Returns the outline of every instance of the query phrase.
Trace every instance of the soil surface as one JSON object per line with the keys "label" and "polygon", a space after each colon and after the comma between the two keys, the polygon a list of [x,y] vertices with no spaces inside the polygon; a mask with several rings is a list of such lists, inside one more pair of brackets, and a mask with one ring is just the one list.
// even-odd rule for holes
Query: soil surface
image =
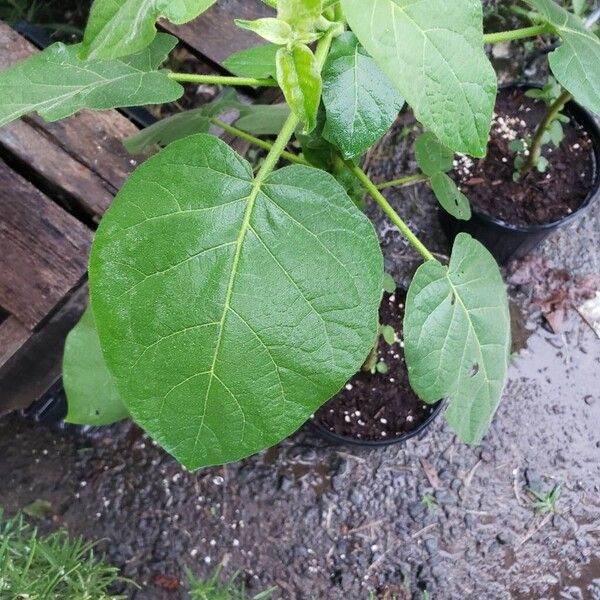
{"label": "soil surface", "polygon": [[487,156],[479,161],[466,156],[459,156],[455,162],[454,177],[461,188],[468,196],[475,209],[510,224],[523,225],[552,223],[567,216],[579,208],[594,187],[594,159],[591,140],[588,135],[573,119],[563,126],[565,137],[558,147],[551,144],[545,145],[542,153],[549,163],[547,171],[541,174],[536,168],[517,181],[513,181],[515,154],[509,147],[510,141],[530,139],[547,111],[544,102],[528,98],[521,89],[505,89],[499,91],[492,126]]}
{"label": "soil surface", "polygon": [[391,440],[416,429],[432,414],[433,407],[422,402],[410,387],[403,351],[403,331],[402,327],[406,293],[399,288],[394,295],[384,294],[379,314],[381,324],[390,326],[394,329],[396,341],[390,345],[381,337],[378,345],[376,362],[382,362],[389,371],[385,373],[360,372],[350,380],[342,391],[319,410],[315,416],[315,421],[330,431],[339,435],[359,440],[380,441]]}

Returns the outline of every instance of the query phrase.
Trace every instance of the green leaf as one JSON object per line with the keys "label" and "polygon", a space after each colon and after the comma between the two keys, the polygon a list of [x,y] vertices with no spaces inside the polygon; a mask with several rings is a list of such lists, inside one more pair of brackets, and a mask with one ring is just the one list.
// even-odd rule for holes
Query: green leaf
{"label": "green leaf", "polygon": [[339,148],[345,158],[352,158],[362,153],[388,131],[402,107],[404,102],[387,77],[362,47],[353,33],[347,32],[334,40],[333,45],[322,72],[323,84],[323,100],[327,115],[323,136]]}
{"label": "green leaf", "polygon": [[542,18],[556,29],[562,40],[561,45],[549,55],[549,61],[552,72],[560,84],[570,92],[578,102],[594,112],[600,115],[600,39],[592,32],[587,29],[580,18],[568,12],[552,0],[527,0],[540,14]]}
{"label": "green leaf", "polygon": [[428,176],[432,176],[439,173],[444,173],[452,169],[454,154],[452,150],[441,144],[435,135],[430,132],[425,132],[416,139],[415,146],[416,159],[422,171]]}
{"label": "green leaf", "polygon": [[418,120],[436,135],[441,142],[453,150],[479,156],[485,155],[496,92],[496,75],[484,52],[482,24],[482,5],[478,0],[341,0],[344,12],[352,29],[362,44],[396,86],[400,93],[412,107]]}
{"label": "green leaf", "polygon": [[240,109],[240,116],[235,124],[238,128],[254,135],[277,135],[290,114],[290,108],[285,102],[280,104],[264,105],[256,104],[247,105]]}
{"label": "green leaf", "polygon": [[128,152],[135,154],[139,154],[144,152],[155,145],[165,146],[176,140],[198,133],[208,133],[210,128],[210,122],[209,118],[205,116],[203,110],[200,108],[179,113],[159,121],[148,127],[142,130],[138,133],[123,140],[123,143]]}
{"label": "green leaf", "polygon": [[128,418],[129,414],[122,402],[114,380],[107,368],[101,350],[92,309],[88,306],[77,326],[67,335],[63,363],[63,382],[68,402],[68,412],[65,420],[70,423],[99,426],[113,423]]}
{"label": "green leaf", "polygon": [[152,43],[156,35],[156,21],[163,17],[176,24],[182,24],[192,20],[212,6],[216,0],[178,0],[174,1],[156,0],[94,0],[81,48],[83,58],[93,58],[112,59],[133,54],[142,50]]}
{"label": "green leaf", "polygon": [[383,361],[379,361],[376,365],[376,369],[377,373],[382,374],[386,374],[389,372],[389,368],[387,364]]}
{"label": "green leaf", "polygon": [[235,22],[238,27],[251,31],[270,42],[279,45],[284,45],[293,42],[293,31],[289,24],[279,19],[269,17],[253,20],[236,19]]}
{"label": "green leaf", "polygon": [[377,329],[383,270],[381,251],[372,225],[330,175],[311,167],[291,166],[272,173],[265,181],[253,178],[251,166],[222,141],[202,134],[175,142],[137,169],[118,195],[100,225],[93,245],[90,267],[92,301],[104,355],[124,401],[136,422],[189,469],[237,460],[272,445],[296,430],[359,369],[372,346]]}
{"label": "green leaf", "polygon": [[397,285],[394,279],[387,271],[384,275],[383,284],[383,288],[386,293],[391,294],[395,293]]}
{"label": "green leaf", "polygon": [[229,71],[238,76],[265,79],[271,77],[276,78],[276,54],[279,48],[276,44],[266,44],[253,47],[236,53],[230,56],[223,62],[223,66]]}
{"label": "green leaf", "polygon": [[396,340],[396,333],[393,327],[389,325],[380,325],[380,332],[386,342],[390,345],[394,344]]}
{"label": "green leaf", "polygon": [[142,130],[138,133],[125,139],[123,143],[126,149],[133,154],[142,153],[156,145],[165,146],[179,139],[198,133],[208,133],[211,125],[210,118],[230,109],[241,109],[245,107],[237,98],[235,91],[228,90],[218,98],[196,109],[181,112],[161,120]]}
{"label": "green leaf", "polygon": [[433,403],[445,397],[449,399],[446,420],[462,440],[468,443],[478,443],[485,434],[500,401],[506,377],[510,343],[510,324],[507,293],[498,267],[490,253],[479,243],[466,234],[462,233],[456,237],[449,267],[444,266],[436,260],[429,260],[418,269],[408,292],[404,325],[404,347],[411,386],[425,402]]}
{"label": "green leaf", "polygon": [[439,203],[448,213],[461,220],[469,220],[471,217],[471,209],[469,200],[458,188],[455,183],[446,173],[439,172],[433,174],[430,178],[432,189]]}
{"label": "green leaf", "polygon": [[554,120],[551,124],[548,130],[549,138],[556,147],[558,147],[564,138],[564,131],[561,122],[558,120]]}
{"label": "green leaf", "polygon": [[573,11],[576,15],[581,16],[583,16],[587,10],[588,2],[587,0],[573,0],[572,3],[573,7]]}
{"label": "green leaf", "polygon": [[322,83],[320,72],[315,56],[306,45],[300,44],[290,48],[280,48],[277,54],[277,80],[291,109],[305,126],[303,132],[308,133],[313,130],[316,125],[318,111],[321,99]]}
{"label": "green leaf", "polygon": [[124,106],[134,106],[174,101],[183,95],[183,88],[177,83],[169,79],[166,73],[156,70],[177,42],[175,37],[160,33],[152,46],[135,55],[119,60],[99,60],[81,61],[78,57],[79,46],[68,46],[58,43],[7,70],[0,72],[0,127],[28,113],[37,112],[48,121],[55,121],[69,116],[82,109],[104,110]]}
{"label": "green leaf", "polygon": [[322,4],[321,0],[277,0],[277,4],[278,18],[287,22],[295,32],[304,33],[313,31],[321,15],[322,9]]}

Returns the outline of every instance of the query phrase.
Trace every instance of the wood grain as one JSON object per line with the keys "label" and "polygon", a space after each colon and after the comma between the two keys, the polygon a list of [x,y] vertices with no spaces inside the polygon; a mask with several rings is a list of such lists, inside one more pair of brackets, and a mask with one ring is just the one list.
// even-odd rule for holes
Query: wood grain
{"label": "wood grain", "polygon": [[257,35],[237,27],[234,22],[234,18],[247,19],[255,19],[275,15],[274,10],[259,0],[220,0],[197,19],[184,25],[177,26],[165,21],[160,22],[161,27],[177,36],[193,50],[218,64],[222,64],[232,53],[263,43]]}
{"label": "wood grain", "polygon": [[[96,112],[83,111],[69,118],[55,123],[47,123],[37,116],[29,116],[0,129],[0,153],[45,191],[98,221],[119,188],[141,158],[129,155],[122,145],[122,139],[137,132],[137,127],[117,111]],[[37,52],[36,48],[8,26],[0,22],[0,70],[7,68]]]}
{"label": "wood grain", "polygon": [[8,167],[4,162],[0,160],[0,306],[20,321],[27,329],[34,329],[55,307],[85,275],[87,267],[87,256],[92,237],[91,231]]}

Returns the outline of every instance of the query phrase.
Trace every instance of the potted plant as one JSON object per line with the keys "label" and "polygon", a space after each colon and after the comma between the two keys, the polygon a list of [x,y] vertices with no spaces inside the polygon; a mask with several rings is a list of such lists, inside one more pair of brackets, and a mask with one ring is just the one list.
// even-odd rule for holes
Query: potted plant
{"label": "potted plant", "polygon": [[[448,174],[455,151],[481,158],[485,153],[496,94],[496,76],[485,54],[481,4],[475,0],[430,0],[426,6],[401,0],[264,0],[277,10],[276,17],[237,23],[268,40],[266,45],[231,57],[230,66],[236,76],[189,75],[159,69],[176,40],[154,29],[159,16],[180,23],[194,19],[215,1],[142,7],[136,3],[95,0],[82,45],[56,45],[0,74],[0,125],[34,111],[52,121],[82,110],[174,101],[183,93],[182,82],[281,87],[288,106],[277,108],[280,125],[273,143],[218,121],[219,109],[193,115],[188,131],[182,114],[147,133],[171,144],[134,171],[100,224],[92,248],[89,273],[92,304],[66,344],[64,375],[71,421],[98,424],[129,416],[189,469],[237,460],[274,444],[297,429],[357,373],[374,347],[383,288],[383,261],[374,227],[351,199],[367,192],[423,259],[407,292],[401,332],[410,387],[426,405],[446,398],[445,419],[464,442],[476,443],[484,436],[498,405],[506,378],[510,336],[507,295],[498,267],[489,252],[468,234],[457,235],[448,266],[435,259],[380,191],[403,181],[375,185],[360,167],[360,156],[389,129],[405,101],[427,131],[417,147],[424,173],[410,179],[430,179],[441,203],[457,215],[469,214],[464,197]],[[227,145],[203,131],[207,123],[216,123],[268,150],[257,171]],[[510,39],[531,34],[531,28],[492,36]],[[294,137],[303,150],[301,156],[290,150]]]}
{"label": "potted plant", "polygon": [[549,65],[553,75],[544,84],[512,83],[500,87],[491,132],[491,139],[486,157],[475,161],[465,156],[458,157],[453,174],[459,187],[467,192],[473,208],[472,218],[465,223],[446,214],[440,215],[444,227],[452,238],[458,231],[466,231],[482,242],[501,263],[524,256],[552,232],[568,225],[583,215],[600,197],[600,130],[590,111],[600,115],[600,58],[598,38],[580,16],[569,12],[549,0],[529,0],[534,10],[525,13],[533,22],[532,33],[560,38],[561,42],[549,55]]}

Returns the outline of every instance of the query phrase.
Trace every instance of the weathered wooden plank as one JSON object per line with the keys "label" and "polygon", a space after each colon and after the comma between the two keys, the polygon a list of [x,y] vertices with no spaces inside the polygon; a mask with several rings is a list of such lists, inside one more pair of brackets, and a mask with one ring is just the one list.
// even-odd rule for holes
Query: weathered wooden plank
{"label": "weathered wooden plank", "polygon": [[0,370],[4,365],[25,343],[31,334],[31,332],[13,316],[8,315],[0,323]]}
{"label": "weathered wooden plank", "polygon": [[34,329],[85,275],[87,266],[87,255],[92,236],[91,231],[8,167],[4,162],[0,160],[0,306],[19,320],[28,329]]}
{"label": "weathered wooden plank", "polygon": [[86,283],[74,289],[48,320],[44,324],[43,328],[31,334],[19,350],[0,369],[0,416],[13,410],[26,407],[43,396],[53,386],[57,383],[61,375],[62,352],[67,334],[77,323],[87,303],[88,292]]}
{"label": "weathered wooden plank", "polygon": [[196,52],[205,56],[214,62],[220,64],[232,53],[260,44],[260,38],[251,32],[240,29],[234,23],[234,18],[247,19],[255,19],[274,15],[274,10],[259,0],[220,0],[199,18],[182,26],[175,26],[167,22],[161,22],[161,27],[177,36]]}
{"label": "weathered wooden plank", "polygon": [[[55,123],[47,123],[35,115],[0,128],[0,150],[5,158],[20,166],[32,181],[49,193],[74,204],[97,221],[108,206],[114,194],[138,162],[127,153],[121,143],[122,139],[137,132],[137,127],[116,111],[99,112],[83,111],[69,118]],[[36,48],[8,26],[0,22],[0,70],[7,68],[36,52]]]}

